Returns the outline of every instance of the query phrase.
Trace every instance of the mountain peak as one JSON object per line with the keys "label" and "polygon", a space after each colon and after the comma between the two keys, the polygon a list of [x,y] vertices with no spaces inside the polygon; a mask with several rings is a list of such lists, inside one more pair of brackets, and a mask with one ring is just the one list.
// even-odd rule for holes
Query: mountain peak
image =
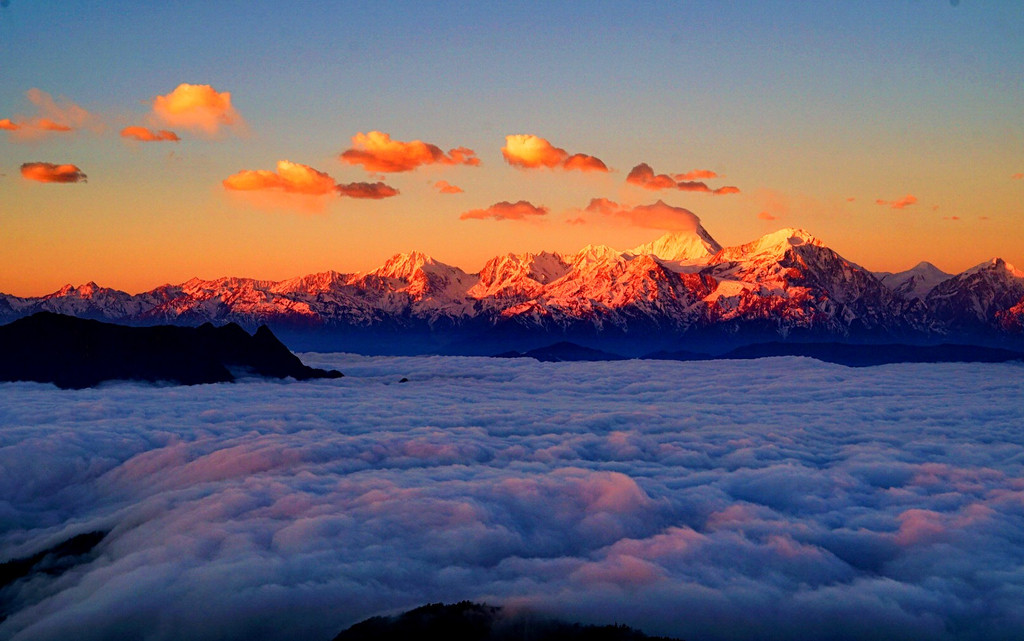
{"label": "mountain peak", "polygon": [[1020,270],[998,257],[994,257],[965,271],[964,274],[972,274],[986,271],[999,272],[1004,272],[1009,276],[1015,278],[1024,279],[1024,271]]}
{"label": "mountain peak", "polygon": [[425,266],[438,264],[435,260],[426,254],[418,251],[414,251],[407,253],[397,253],[389,259],[379,268],[371,273],[384,278],[393,278],[406,280],[413,276],[417,271],[421,271]]}
{"label": "mountain peak", "polygon": [[802,229],[796,228],[783,228],[751,242],[738,246],[725,248],[715,256],[718,261],[737,261],[753,255],[782,255],[792,247],[807,245],[824,247],[823,243],[811,234]]}
{"label": "mountain peak", "polygon": [[709,233],[698,223],[694,230],[670,232],[654,241],[638,246],[630,252],[639,255],[652,255],[664,260],[691,263],[703,263],[722,249],[721,245],[711,237]]}

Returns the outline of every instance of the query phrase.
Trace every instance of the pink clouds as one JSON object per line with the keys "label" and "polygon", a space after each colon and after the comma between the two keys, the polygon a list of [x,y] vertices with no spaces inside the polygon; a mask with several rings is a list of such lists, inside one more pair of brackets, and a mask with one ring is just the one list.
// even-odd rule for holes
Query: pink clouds
{"label": "pink clouds", "polygon": [[460,215],[460,220],[477,219],[514,220],[523,220],[533,217],[544,216],[549,213],[548,207],[536,206],[525,200],[521,200],[515,203],[504,201],[496,203],[487,208],[470,210]]}
{"label": "pink clouds", "polygon": [[277,171],[259,170],[244,170],[233,175],[221,182],[226,189],[241,191],[268,190],[277,190],[289,193],[312,195],[325,195],[333,192],[336,186],[335,181],[328,175],[309,166],[282,160],[277,163]]}
{"label": "pink clouds", "polygon": [[366,171],[392,173],[410,171],[424,165],[432,164],[477,166],[480,162],[473,150],[463,147],[452,148],[447,154],[435,145],[418,140],[406,142],[392,139],[389,134],[378,131],[371,131],[365,134],[359,131],[352,139],[352,147],[341,154],[340,161],[352,165],[362,165]]}
{"label": "pink clouds", "polygon": [[88,176],[75,165],[71,164],[57,164],[42,162],[22,163],[20,170],[22,175],[25,179],[47,183],[73,183],[86,182]]}
{"label": "pink clouds", "polygon": [[359,199],[372,199],[377,200],[395,196],[399,194],[398,190],[382,182],[371,183],[365,182],[356,182],[345,184],[336,183],[329,175],[306,165],[283,160],[277,163],[276,171],[260,170],[244,170],[229,177],[221,182],[226,189],[234,191],[253,192],[265,191],[319,197],[330,195],[336,193],[341,196]]}
{"label": "pink clouds", "polygon": [[392,197],[400,194],[398,190],[382,182],[376,182],[372,183],[364,182],[354,182],[352,183],[336,185],[335,190],[342,196],[360,199],[372,199],[377,200]]}
{"label": "pink clouds", "polygon": [[626,179],[627,183],[650,190],[677,189],[681,191],[686,191],[724,195],[739,193],[739,189],[734,186],[728,186],[712,189],[705,183],[694,179],[699,178],[716,178],[718,174],[710,170],[697,170],[672,176],[665,174],[656,174],[649,164],[639,163],[629,173]]}
{"label": "pink clouds", "polygon": [[216,135],[223,127],[244,127],[244,121],[232,105],[230,92],[219,92],[209,85],[195,85],[183,83],[168,94],[158,96],[153,99],[153,113],[158,120],[168,125],[201,132],[208,135]]}
{"label": "pink clouds", "polygon": [[176,142],[181,140],[174,132],[166,130],[155,131],[142,126],[129,126],[121,130],[120,136],[142,142],[150,142],[171,141]]}
{"label": "pink clouds", "polygon": [[699,218],[692,212],[684,208],[671,206],[660,200],[653,204],[630,207],[624,206],[605,198],[594,198],[583,211],[587,213],[596,213],[623,221],[635,226],[646,228],[671,231],[693,231],[699,226]]}
{"label": "pink clouds", "polygon": [[899,199],[892,201],[888,201],[880,199],[876,200],[876,204],[882,206],[888,206],[893,209],[902,209],[916,204],[919,200],[914,196],[909,194]]}
{"label": "pink clouds", "polygon": [[506,135],[506,144],[501,150],[505,159],[509,164],[520,168],[531,169],[544,167],[553,169],[558,168],[568,171],[576,170],[586,172],[594,171],[601,172],[608,172],[609,170],[605,163],[596,157],[584,154],[570,154],[565,150],[554,146],[547,140],[539,136],[528,134]]}
{"label": "pink clouds", "polygon": [[457,186],[451,184],[444,180],[440,180],[434,183],[434,186],[440,194],[454,194],[463,193],[463,189]]}

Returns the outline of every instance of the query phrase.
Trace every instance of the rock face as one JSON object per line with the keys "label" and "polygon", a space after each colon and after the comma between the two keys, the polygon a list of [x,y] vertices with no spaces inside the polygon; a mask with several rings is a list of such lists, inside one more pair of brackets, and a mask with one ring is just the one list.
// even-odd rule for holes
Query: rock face
{"label": "rock face", "polygon": [[172,326],[128,327],[48,312],[41,312],[0,327],[0,381],[28,381],[53,383],[62,388],[86,388],[110,380],[126,380],[196,384],[235,381],[237,376],[292,377],[299,380],[340,377],[341,373],[306,367],[265,327],[261,327],[251,336],[238,325],[187,327]]}
{"label": "rock face", "polygon": [[501,608],[465,601],[451,605],[429,604],[393,617],[375,617],[356,624],[336,636],[334,641],[406,641],[412,639],[443,639],[454,641],[674,641],[664,637],[650,637],[636,630],[620,625],[595,626],[575,624],[535,617],[526,614],[508,615]]}
{"label": "rock face", "polygon": [[899,274],[871,272],[842,256],[805,230],[783,229],[742,245],[722,248],[699,223],[693,231],[671,233],[627,252],[604,246],[588,246],[575,254],[531,253],[501,255],[487,262],[479,273],[468,273],[418,252],[394,255],[379,268],[359,275],[328,271],[278,282],[242,278],[196,279],[134,295],[95,285],[69,286],[44,297],[24,298],[0,294],[0,323],[44,310],[130,325],[236,323],[249,330],[265,324],[294,349],[375,353],[434,353],[491,354],[509,350],[524,351],[563,340],[634,356],[658,350],[726,351],[740,345],[779,340],[880,343],[974,343],[1019,349],[1024,343],[1024,274],[997,258],[957,275],[946,274],[926,262]]}

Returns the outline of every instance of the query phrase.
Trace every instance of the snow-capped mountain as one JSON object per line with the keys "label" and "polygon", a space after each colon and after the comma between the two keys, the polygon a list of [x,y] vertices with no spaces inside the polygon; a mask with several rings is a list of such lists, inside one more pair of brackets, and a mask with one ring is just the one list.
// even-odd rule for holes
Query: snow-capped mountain
{"label": "snow-capped mountain", "polygon": [[996,258],[953,277],[926,262],[899,274],[875,274],[850,261],[804,230],[783,229],[742,245],[722,248],[699,223],[694,231],[671,233],[626,252],[605,246],[587,246],[575,254],[533,253],[497,255],[477,273],[469,273],[420,253],[396,254],[375,270],[354,274],[327,271],[276,282],[243,278],[195,279],[134,295],[88,283],[30,299],[0,294],[0,321],[5,322],[42,310],[131,324],[187,324],[236,322],[251,329],[264,323],[301,349],[343,349],[359,351],[494,353],[504,345],[537,346],[568,338],[600,346],[611,341],[620,352],[639,353],[656,349],[711,349],[764,340],[935,341],[988,342],[1020,346],[1024,338],[1024,274]]}
{"label": "snow-capped mountain", "polygon": [[925,300],[929,292],[942,282],[954,276],[945,272],[928,262],[924,261],[908,270],[896,273],[886,272],[874,272],[880,281],[893,291],[897,295],[907,300]]}

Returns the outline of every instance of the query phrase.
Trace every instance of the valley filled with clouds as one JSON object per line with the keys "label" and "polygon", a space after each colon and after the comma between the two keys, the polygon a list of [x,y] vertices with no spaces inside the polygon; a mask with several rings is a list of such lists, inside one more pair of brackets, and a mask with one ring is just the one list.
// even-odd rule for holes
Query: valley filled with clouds
{"label": "valley filled with clouds", "polygon": [[28,558],[81,533],[107,532],[97,546],[60,572],[33,571],[0,588],[0,639],[223,638],[326,639],[365,617],[438,601],[477,600],[589,622],[627,624],[647,632],[693,639],[1010,639],[1024,627],[1024,405],[1022,364],[907,364],[855,369],[792,357],[745,361],[541,363],[528,359],[429,357],[390,358],[305,353],[304,363],[344,371],[343,380],[158,387],[119,383],[74,392],[26,382],[0,386],[0,561]]}

